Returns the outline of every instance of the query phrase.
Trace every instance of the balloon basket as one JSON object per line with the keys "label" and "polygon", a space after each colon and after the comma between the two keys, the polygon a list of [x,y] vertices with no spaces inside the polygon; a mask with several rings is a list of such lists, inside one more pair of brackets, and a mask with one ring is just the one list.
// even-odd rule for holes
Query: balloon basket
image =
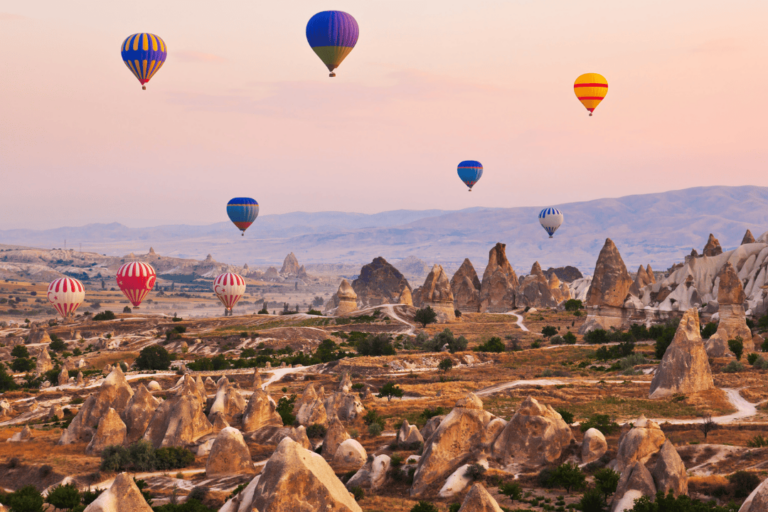
{"label": "balloon basket", "polygon": [[142,85],[142,90],[146,90],[146,85]]}
{"label": "balloon basket", "polygon": [[329,77],[336,77],[336,74],[332,72],[329,74]]}

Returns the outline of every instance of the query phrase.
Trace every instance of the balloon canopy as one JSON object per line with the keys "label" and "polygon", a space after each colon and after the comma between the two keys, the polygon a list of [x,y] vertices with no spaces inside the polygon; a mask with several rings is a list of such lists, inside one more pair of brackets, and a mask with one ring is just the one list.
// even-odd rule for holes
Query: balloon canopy
{"label": "balloon canopy", "polygon": [[258,216],[259,212],[259,206],[256,200],[246,197],[238,197],[231,199],[227,205],[227,213],[230,219],[242,232],[243,236],[245,231],[249,228]]}
{"label": "balloon canopy", "polygon": [[542,210],[539,215],[539,221],[542,226],[549,235],[551,239],[553,235],[562,224],[564,220],[564,216],[558,209],[549,207]]}
{"label": "balloon canopy", "polygon": [[157,72],[163,65],[167,57],[167,47],[164,41],[158,36],[148,33],[138,33],[130,36],[124,41],[121,47],[121,53],[123,61],[142,85],[142,89],[146,90],[146,84]]}
{"label": "balloon canopy", "polygon": [[461,180],[469,187],[469,191],[471,191],[473,186],[477,183],[482,176],[483,172],[483,167],[480,162],[472,160],[468,160],[466,161],[462,161],[458,166],[458,174]]}
{"label": "balloon canopy", "polygon": [[309,21],[306,28],[306,36],[309,44],[331,73],[331,77],[335,76],[334,70],[339,66],[356,45],[359,35],[359,27],[354,17],[347,13],[340,11],[324,11],[314,15]]}
{"label": "balloon canopy", "polygon": [[227,310],[231,310],[242,297],[245,293],[246,287],[245,281],[240,275],[233,273],[225,273],[220,275],[215,279],[213,287],[215,293]]}
{"label": "balloon canopy", "polygon": [[587,73],[578,77],[574,84],[574,92],[579,100],[589,112],[591,117],[594,110],[607,95],[608,87],[607,81],[602,75],[595,73]]}
{"label": "balloon canopy", "polygon": [[153,288],[156,281],[156,273],[152,266],[146,263],[140,262],[130,262],[122,265],[118,271],[116,276],[117,284],[123,293],[135,307],[139,307],[142,301]]}
{"label": "balloon canopy", "polygon": [[59,278],[50,283],[47,293],[48,299],[60,315],[65,319],[74,313],[83,302],[85,298],[85,292],[82,283],[76,279],[70,278]]}

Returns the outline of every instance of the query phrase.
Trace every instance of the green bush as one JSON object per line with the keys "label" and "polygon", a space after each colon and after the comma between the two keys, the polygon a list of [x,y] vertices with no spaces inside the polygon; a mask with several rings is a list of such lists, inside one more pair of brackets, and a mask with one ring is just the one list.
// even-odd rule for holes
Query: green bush
{"label": "green bush", "polygon": [[377,396],[380,398],[387,398],[389,402],[394,397],[401,398],[404,393],[402,389],[393,382],[391,381],[385,384],[381,389]]}
{"label": "green bush", "polygon": [[705,325],[701,327],[701,335],[703,339],[709,339],[712,335],[716,333],[718,325],[714,322],[710,322]]}
{"label": "green bush", "polygon": [[81,496],[79,491],[74,484],[68,484],[64,485],[58,485],[50,490],[45,500],[48,503],[59,509],[66,510],[71,510],[81,504]]}
{"label": "green bush", "polygon": [[733,488],[735,498],[745,498],[760,484],[761,480],[756,474],[743,471],[738,471],[728,477],[730,483]]}
{"label": "green bush", "polygon": [[570,331],[568,331],[563,337],[563,338],[567,344],[574,344],[578,341],[577,340],[576,336]]}
{"label": "green bush", "polygon": [[570,412],[564,408],[556,408],[556,412],[560,414],[564,422],[569,425],[573,423],[574,421],[574,417],[573,413]]}
{"label": "green bush", "polygon": [[116,318],[115,314],[111,311],[108,310],[94,315],[92,319],[95,321],[100,321],[113,320]]}
{"label": "green bush", "polygon": [[758,354],[754,353],[750,353],[747,357],[747,360],[750,365],[754,365],[760,356]]}
{"label": "green bush", "polygon": [[579,489],[584,488],[586,478],[584,474],[581,470],[578,465],[571,463],[564,463],[559,466],[550,472],[547,479],[543,483],[549,487],[562,487],[568,492]]}
{"label": "green bush", "polygon": [[543,327],[541,332],[544,337],[548,338],[557,334],[558,331],[556,327],[547,325],[548,326]]}
{"label": "green bush", "polygon": [[30,356],[29,352],[26,346],[22,345],[16,345],[11,352],[11,356],[15,358],[29,358]]}
{"label": "green bush", "polygon": [[325,436],[327,431],[326,427],[321,424],[313,424],[306,428],[306,433],[309,438],[321,438]]}
{"label": "green bush", "polygon": [[609,468],[603,468],[595,472],[594,477],[595,483],[595,487],[604,497],[606,501],[611,495],[615,493],[620,477],[619,473]]}
{"label": "green bush", "polygon": [[740,360],[743,353],[743,339],[737,336],[736,338],[728,341],[728,345],[730,350],[736,355],[736,360]]}
{"label": "green bush", "polygon": [[504,495],[509,497],[512,501],[518,501],[522,499],[523,490],[520,484],[516,482],[509,483],[502,483],[499,487],[499,492]]}
{"label": "green bush", "polygon": [[370,436],[376,437],[380,436],[383,430],[383,428],[377,423],[373,423],[368,426],[368,432]]}
{"label": "green bush", "polygon": [[135,362],[136,367],[141,370],[166,370],[170,367],[171,361],[171,356],[165,348],[159,345],[153,345],[143,348]]}
{"label": "green bush", "polygon": [[480,479],[484,475],[487,470],[485,467],[480,464],[471,464],[466,468],[464,476],[474,481]]}
{"label": "green bush", "polygon": [[453,366],[453,361],[449,358],[444,358],[439,364],[437,368],[445,373],[446,373],[452,369],[454,365]]}
{"label": "green bush", "polygon": [[194,454],[186,448],[178,447],[166,447],[155,450],[149,442],[140,440],[127,447],[116,445],[106,447],[101,454],[101,470],[115,472],[127,470],[140,471],[148,471],[186,468],[194,462]]}
{"label": "green bush", "polygon": [[27,485],[12,493],[3,496],[3,503],[8,506],[11,512],[43,512],[44,499],[41,494],[34,485]]}
{"label": "green bush", "polygon": [[293,406],[296,400],[297,396],[292,394],[290,398],[286,397],[281,397],[278,402],[276,410],[281,417],[284,425],[289,426],[294,424],[295,418],[293,414]]}
{"label": "green bush", "polygon": [[735,373],[740,372],[744,370],[744,366],[740,363],[736,361],[731,361],[721,370],[725,373]]}
{"label": "green bush", "polygon": [[411,508],[410,512],[439,512],[438,508],[433,504],[429,502],[423,501],[419,501],[418,504]]}
{"label": "green bush", "polygon": [[155,469],[159,470],[176,469],[184,468],[189,466],[193,463],[195,458],[193,453],[188,449],[180,447],[165,447],[155,450],[155,456],[156,461],[155,465]]}
{"label": "green bush", "polygon": [[12,375],[8,373],[6,369],[4,364],[0,363],[0,393],[14,390],[18,387],[15,382]]}
{"label": "green bush", "polygon": [[565,302],[565,310],[568,311],[576,311],[582,308],[583,304],[581,300],[575,299],[570,299]]}
{"label": "green bush", "polygon": [[353,495],[356,501],[360,501],[364,499],[365,495],[365,493],[363,489],[359,486],[355,486],[350,489],[350,491]]}
{"label": "green bush", "polygon": [[602,493],[597,489],[593,487],[589,487],[584,493],[578,503],[578,509],[582,512],[607,512],[607,504]]}
{"label": "green bush", "polygon": [[718,506],[714,501],[706,502],[707,503],[692,499],[686,495],[675,497],[673,491],[670,490],[666,497],[662,491],[657,492],[656,496],[653,500],[647,496],[643,496],[636,501],[634,507],[628,512],[735,512],[737,508],[729,506]]}
{"label": "green bush", "polygon": [[422,350],[430,352],[439,352],[443,350],[443,347],[447,345],[448,349],[451,353],[466,350],[468,344],[468,340],[462,336],[456,338],[450,329],[444,329],[443,331],[435,335],[433,338],[425,340],[421,345]]}
{"label": "green bush", "polygon": [[609,435],[619,430],[620,426],[611,420],[609,415],[594,414],[586,421],[581,423],[580,430],[584,432],[591,428],[595,428],[605,435]]}
{"label": "green bush", "polygon": [[416,312],[414,318],[415,321],[422,324],[423,327],[425,327],[429,324],[436,323],[437,319],[437,314],[429,305],[427,307],[419,309]]}
{"label": "green bush", "polygon": [[358,342],[357,349],[358,353],[365,356],[372,356],[395,355],[396,351],[391,342],[391,336],[384,333],[374,335],[370,335]]}
{"label": "green bush", "polygon": [[747,442],[747,447],[759,448],[768,447],[768,440],[761,435],[757,435]]}
{"label": "green bush", "polygon": [[506,348],[500,337],[492,337],[487,341],[483,344],[473,349],[477,352],[500,353],[504,352]]}
{"label": "green bush", "polygon": [[51,350],[55,352],[60,352],[65,351],[67,347],[66,343],[54,335],[55,336],[51,336],[52,340],[48,347]]}

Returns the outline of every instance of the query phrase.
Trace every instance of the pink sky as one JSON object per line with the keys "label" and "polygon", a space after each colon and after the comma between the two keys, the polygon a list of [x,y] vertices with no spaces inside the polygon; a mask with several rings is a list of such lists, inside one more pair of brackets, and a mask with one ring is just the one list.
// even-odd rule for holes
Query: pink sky
{"label": "pink sky", "polygon": [[[72,0],[6,1],[0,4],[0,120],[0,229],[52,227],[116,221],[135,227],[178,223],[205,224],[227,220],[224,204],[239,194],[258,199],[262,214],[331,210],[373,212],[396,209],[537,206],[706,185],[768,185],[766,132],[768,75],[767,1],[682,0],[633,2],[393,0],[324,2],[295,0],[280,2],[178,0],[115,2]],[[361,32],[359,43],[332,80],[304,37],[305,23],[316,11],[342,9],[356,16]],[[169,48],[167,63],[143,92],[120,58],[119,45],[129,33],[150,31],[163,37]],[[591,119],[573,94],[572,82],[583,72],[599,72],[609,80],[610,93]],[[470,195],[456,175],[456,165],[463,159],[481,160],[486,173]]]}

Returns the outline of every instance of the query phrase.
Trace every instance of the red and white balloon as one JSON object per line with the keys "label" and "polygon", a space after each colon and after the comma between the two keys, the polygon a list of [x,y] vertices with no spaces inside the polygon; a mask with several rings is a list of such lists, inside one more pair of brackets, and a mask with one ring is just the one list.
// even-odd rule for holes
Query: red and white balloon
{"label": "red and white balloon", "polygon": [[225,273],[220,275],[215,279],[213,287],[215,294],[223,304],[227,310],[231,310],[242,297],[245,294],[246,286],[244,279],[236,273]]}
{"label": "red and white balloon", "polygon": [[60,315],[65,319],[74,313],[83,302],[85,298],[85,292],[82,283],[76,279],[70,278],[61,278],[50,283],[47,293],[48,299]]}
{"label": "red and white balloon", "polygon": [[122,265],[118,271],[116,277],[118,286],[134,307],[139,307],[142,301],[153,288],[156,281],[156,273],[152,266],[146,263],[140,262],[131,262]]}

